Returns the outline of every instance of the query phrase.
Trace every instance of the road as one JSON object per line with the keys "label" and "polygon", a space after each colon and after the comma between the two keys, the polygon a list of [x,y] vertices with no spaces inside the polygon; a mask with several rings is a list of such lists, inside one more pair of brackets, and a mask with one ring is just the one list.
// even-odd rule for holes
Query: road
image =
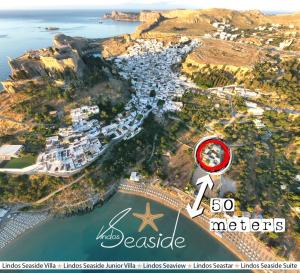
{"label": "road", "polygon": [[43,203],[58,193],[81,181],[85,176],[85,174],[81,175],[81,176],[70,183],[61,187],[48,195],[34,202],[35,205],[41,204]]}

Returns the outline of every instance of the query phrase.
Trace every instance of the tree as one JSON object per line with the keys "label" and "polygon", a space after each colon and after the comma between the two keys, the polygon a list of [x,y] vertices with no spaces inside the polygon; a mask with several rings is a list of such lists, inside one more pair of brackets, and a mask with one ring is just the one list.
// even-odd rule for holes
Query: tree
{"label": "tree", "polygon": [[155,90],[151,90],[150,93],[150,97],[155,97],[156,95],[156,94]]}

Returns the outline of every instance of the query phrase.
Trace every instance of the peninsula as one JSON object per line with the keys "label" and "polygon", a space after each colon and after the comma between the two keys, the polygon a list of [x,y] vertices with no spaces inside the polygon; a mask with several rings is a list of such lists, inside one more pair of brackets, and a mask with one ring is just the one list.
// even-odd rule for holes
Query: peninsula
{"label": "peninsula", "polygon": [[[116,20],[142,21],[134,33],[106,39],[90,39],[60,35],[55,36],[51,47],[38,50],[32,50],[19,57],[9,61],[12,71],[10,79],[3,81],[5,91],[0,94],[0,144],[6,145],[0,167],[0,187],[3,191],[0,201],[7,203],[16,201],[34,204],[48,204],[52,211],[76,211],[83,204],[92,207],[120,184],[123,191],[131,190],[143,195],[146,191],[141,185],[159,184],[159,192],[175,191],[186,200],[193,198],[197,190],[196,181],[201,174],[194,164],[192,149],[199,139],[207,134],[216,135],[225,140],[233,148],[234,158],[231,169],[225,177],[213,177],[216,187],[207,196],[233,197],[237,203],[235,215],[253,218],[262,218],[264,214],[273,217],[285,217],[288,229],[284,234],[262,233],[256,237],[262,242],[261,248],[270,247],[272,256],[291,260],[299,258],[299,208],[300,158],[299,139],[300,99],[299,95],[300,77],[299,71],[300,21],[299,13],[284,15],[266,15],[258,11],[237,11],[221,9],[198,10],[144,11],[137,13],[113,12],[104,18]],[[240,255],[244,259],[260,260],[249,250],[250,256]],[[240,240],[229,236],[226,243],[231,240]],[[141,181],[132,185],[124,182]],[[20,182],[25,188],[16,187]]]}

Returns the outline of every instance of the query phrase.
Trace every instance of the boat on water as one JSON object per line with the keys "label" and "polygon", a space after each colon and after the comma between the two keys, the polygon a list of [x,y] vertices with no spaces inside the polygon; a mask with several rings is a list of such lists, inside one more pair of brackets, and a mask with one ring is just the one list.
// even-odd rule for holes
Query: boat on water
{"label": "boat on water", "polygon": [[45,27],[45,30],[50,31],[60,30],[59,29],[59,27]]}

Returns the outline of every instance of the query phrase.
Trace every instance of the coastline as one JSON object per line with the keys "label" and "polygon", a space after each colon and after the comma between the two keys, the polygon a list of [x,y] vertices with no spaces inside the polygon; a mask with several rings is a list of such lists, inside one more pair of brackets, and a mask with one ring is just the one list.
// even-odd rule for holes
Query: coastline
{"label": "coastline", "polygon": [[[131,261],[135,258],[138,260],[144,261],[143,257],[147,257],[147,260],[156,262],[158,257],[166,261],[181,260],[186,261],[193,260],[196,262],[200,260],[199,255],[203,260],[227,261],[238,261],[231,253],[221,246],[196,226],[190,222],[183,218],[179,218],[180,225],[175,236],[182,236],[186,238],[187,242],[187,247],[183,253],[180,249],[174,248],[174,252],[162,250],[158,256],[157,255],[157,251],[144,248],[141,255],[139,249],[127,251],[125,246],[112,250],[101,249],[98,254],[99,247],[98,243],[95,243],[95,237],[104,223],[105,227],[114,214],[128,207],[136,211],[145,206],[145,203],[151,201],[141,197],[130,196],[117,192],[113,200],[107,202],[105,207],[101,208],[97,207],[94,212],[80,215],[74,215],[74,217],[52,219],[31,232],[25,234],[2,251],[0,253],[3,261],[31,261],[29,260],[45,261],[44,259],[56,261],[67,261],[73,259],[76,261],[88,260],[86,261],[109,261],[119,259],[126,261]],[[158,210],[166,215],[162,223],[158,223],[159,230],[167,237],[174,227],[174,221],[177,214],[166,207],[162,207],[157,203],[152,202],[154,211]],[[129,215],[128,220],[120,225],[125,234],[132,235],[138,239],[141,236],[157,236],[148,228],[142,235],[137,233],[138,221]],[[39,251],[40,246],[47,244],[47,249]],[[58,248],[62,250],[63,255],[56,252]],[[194,233],[196,237],[188,236]],[[210,251],[206,250],[208,245]],[[75,236],[79,236],[77,240]]]}
{"label": "coastline", "polygon": [[[15,218],[5,219],[5,222],[0,222],[0,251],[6,247],[9,244],[17,240],[17,239],[38,226],[56,217],[67,217],[94,210],[100,203],[101,206],[108,200],[117,192],[116,185],[113,185],[103,194],[97,198],[96,197],[84,200],[79,202],[65,207],[68,208],[73,208],[78,209],[70,213],[64,212],[57,214],[50,212],[46,208],[46,213],[42,208],[42,210],[22,212],[16,212],[19,214],[12,216]],[[21,231],[12,235],[11,235],[14,230],[14,224],[16,220],[20,215],[24,221],[24,225]],[[36,214],[44,218],[34,223],[30,219],[30,215],[33,215]],[[61,189],[41,199],[33,204],[39,204],[46,200],[50,198]],[[84,209],[77,206],[83,203],[91,203],[85,206]],[[80,177],[68,185],[70,185],[78,182],[82,177]],[[1,240],[3,236],[4,240]]]}
{"label": "coastline", "polygon": [[[210,236],[212,237],[224,246],[231,252],[239,259],[243,261],[245,258],[238,252],[234,249],[232,248],[222,240],[221,240],[219,236],[218,236],[213,233],[209,232],[208,227],[204,225],[204,223],[190,218],[186,211],[187,210],[181,210],[180,214],[198,226]],[[124,190],[120,189],[122,190],[118,190],[118,192],[125,194],[138,196],[153,200],[154,201],[173,210],[174,211],[178,212],[178,208],[175,207],[170,205],[169,203],[165,203],[160,199],[150,195],[144,194],[140,192],[131,192]]]}
{"label": "coastline", "polygon": [[9,244],[15,241],[21,236],[31,231],[35,228],[51,219],[52,215],[46,212],[42,212],[36,211],[38,212],[20,212],[16,215],[14,215],[9,219],[4,219],[5,222],[0,224],[1,228],[0,233],[0,250],[5,248]]}
{"label": "coastline", "polygon": [[[129,182],[131,183],[124,183],[120,184],[118,191],[125,194],[132,195],[140,196],[154,201],[175,211],[181,210],[181,215],[182,215],[194,223],[225,247],[241,261],[282,261],[282,259],[276,255],[259,241],[255,238],[253,234],[233,233],[228,235],[228,232],[220,236],[215,233],[210,232],[209,227],[209,223],[204,220],[209,218],[204,214],[200,217],[193,218],[192,220],[185,210],[185,205],[193,200],[190,196],[185,195],[185,202],[178,202],[179,198],[179,189],[176,189],[178,195],[176,199],[177,200],[177,204],[174,202],[167,202],[174,197],[168,191],[151,185],[147,187],[146,185],[141,185],[137,183]],[[256,246],[259,253],[255,256],[258,258],[254,260],[250,258],[243,252],[245,245],[250,242],[252,242],[252,245]],[[255,273],[262,272],[261,270],[253,269],[248,269]],[[201,204],[206,208],[206,214],[209,208],[206,204]],[[160,194],[152,194],[156,191],[160,191]],[[181,191],[180,194],[184,194]]]}
{"label": "coastline", "polygon": [[[182,206],[183,209],[180,214],[187,218],[193,222],[201,228],[210,236],[211,236],[224,246],[230,251],[239,259],[243,261],[247,260],[247,256],[243,255],[238,249],[235,244],[231,242],[228,238],[213,232],[209,232],[209,226],[206,221],[199,217],[192,219],[190,217],[186,211],[184,206]],[[116,190],[122,193],[135,195],[150,199],[163,205],[173,210],[178,211],[178,207],[174,204],[166,202],[158,196],[148,194],[141,191],[133,191],[122,189]],[[39,222],[31,227],[28,224],[28,228],[7,242],[13,241],[16,239],[39,225],[52,218],[52,217],[49,213],[46,220]],[[260,248],[265,252],[269,252],[270,259],[283,260],[273,254],[271,250],[267,250],[265,246],[258,240],[256,240]],[[161,188],[160,191],[164,194],[169,195],[170,192],[166,189]],[[185,199],[186,203],[191,202],[192,199],[188,201]],[[250,235],[254,238],[257,238],[252,234]],[[259,272],[256,270],[251,270],[254,272]],[[265,254],[259,257],[263,258]],[[244,235],[241,235],[242,239]],[[1,244],[0,247],[1,250]]]}
{"label": "coastline", "polygon": [[[180,209],[180,214],[195,224],[207,233],[207,235],[213,237],[217,242],[221,244],[233,254],[237,258],[242,261],[252,261],[243,253],[238,249],[234,243],[235,241],[230,241],[225,235],[225,234],[221,236],[216,234],[209,231],[209,226],[208,222],[209,218],[205,215],[191,219],[187,213],[185,209],[186,204],[192,201],[192,198],[186,194],[175,188],[167,190],[157,186],[141,184],[137,183],[130,182],[121,182],[116,190],[115,186],[113,193],[119,192],[125,194],[138,196],[152,200],[174,211],[178,212]],[[48,213],[45,220],[37,223],[34,225],[28,228],[8,242],[14,241],[23,235],[30,231],[41,224],[46,222],[53,217]],[[269,256],[268,259],[263,259],[264,255],[259,255],[260,259],[255,260],[258,261],[275,261],[282,260],[278,257],[273,257],[272,253],[268,252]],[[105,203],[112,195],[110,190],[108,197],[104,198]],[[255,273],[260,271],[254,269],[250,269]],[[202,205],[206,207],[206,213],[208,210],[208,206],[204,204]],[[262,253],[266,251],[265,249],[261,249]],[[174,197],[174,191],[178,195]],[[185,196],[181,195],[179,194],[184,194]]]}

